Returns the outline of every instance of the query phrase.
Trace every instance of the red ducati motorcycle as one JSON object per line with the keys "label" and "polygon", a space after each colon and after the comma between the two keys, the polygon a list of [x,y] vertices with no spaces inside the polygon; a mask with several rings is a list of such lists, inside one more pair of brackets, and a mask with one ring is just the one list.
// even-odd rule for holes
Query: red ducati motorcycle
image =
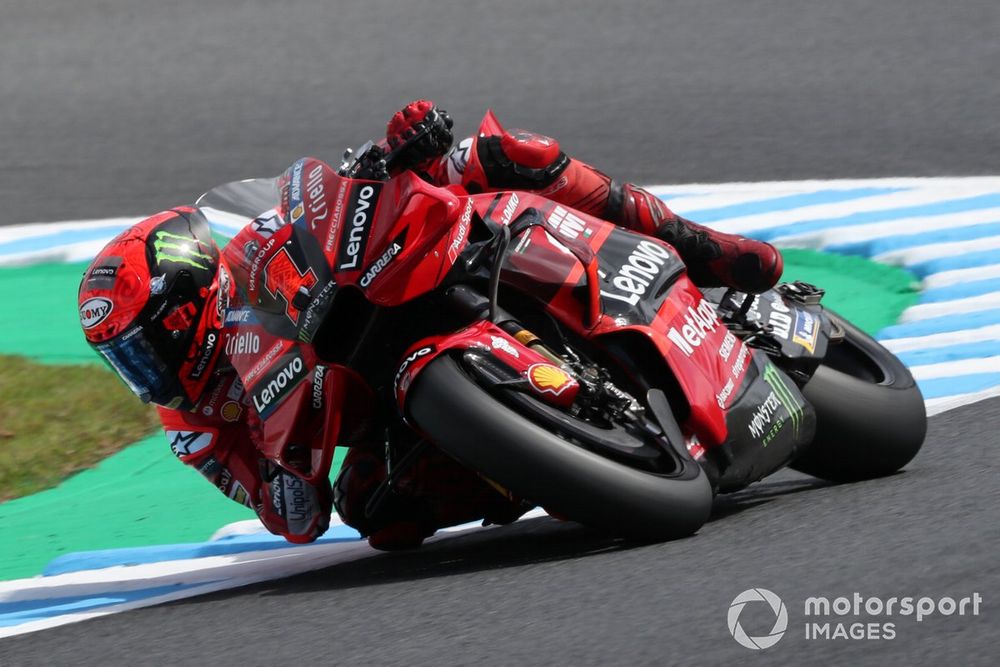
{"label": "red ducati motorcycle", "polygon": [[[240,297],[225,305],[226,338],[239,353],[229,355],[263,424],[264,453],[312,480],[329,475],[333,449],[384,433],[391,483],[423,447],[436,446],[510,495],[582,523],[631,537],[661,539],[693,534],[708,518],[714,494],[736,491],[786,466],[836,481],[870,478],[897,471],[919,451],[927,427],[923,400],[909,372],[891,353],[844,319],[819,305],[823,291],[805,283],[784,284],[760,296],[693,286],[672,246],[529,193],[516,191],[480,194],[429,185],[408,171],[387,181],[359,178],[392,157],[369,145],[335,171],[319,160],[301,159],[278,178],[231,183],[207,192],[197,203],[208,219],[239,219],[248,223],[224,250]],[[480,132],[494,135],[503,129],[489,113]],[[311,458],[289,452],[304,443],[311,447]],[[467,169],[480,169],[473,144]]]}

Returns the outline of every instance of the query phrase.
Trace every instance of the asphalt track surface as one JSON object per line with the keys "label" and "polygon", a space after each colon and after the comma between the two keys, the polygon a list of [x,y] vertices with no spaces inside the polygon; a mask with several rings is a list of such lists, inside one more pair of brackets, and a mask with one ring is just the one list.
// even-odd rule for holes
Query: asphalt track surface
{"label": "asphalt track surface", "polygon": [[[390,112],[412,97],[435,97],[471,132],[484,107],[493,106],[505,123],[552,134],[570,151],[616,176],[644,183],[918,175],[997,174],[1000,170],[1000,6],[991,1],[721,2],[280,2],[93,2],[6,0],[0,10],[0,188],[2,224],[140,214],[186,202],[218,182],[278,172],[301,153],[335,160],[343,148],[380,132]],[[863,484],[829,486],[789,472],[717,503],[714,519],[694,538],[658,545],[629,545],[572,525],[541,519],[448,541],[415,553],[383,555],[299,577],[0,641],[0,664],[180,663],[263,664],[311,658],[322,662],[407,664],[827,662],[869,664],[996,664],[1000,591],[997,454],[1000,401],[992,400],[934,417],[924,450],[902,475]],[[801,604],[810,595],[849,595],[984,596],[979,617],[896,618],[896,640],[806,641]],[[758,585],[775,591],[789,605],[790,631],[775,648],[755,653],[736,645],[726,629],[726,610],[737,593]],[[749,634],[766,632],[770,622],[743,618]]]}

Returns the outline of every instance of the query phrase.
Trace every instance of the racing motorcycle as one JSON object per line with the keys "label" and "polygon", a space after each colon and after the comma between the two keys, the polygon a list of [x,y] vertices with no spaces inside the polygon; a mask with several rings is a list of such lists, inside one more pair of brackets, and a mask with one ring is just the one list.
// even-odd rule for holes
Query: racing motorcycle
{"label": "racing motorcycle", "polygon": [[[248,223],[225,249],[240,296],[224,305],[227,345],[256,351],[231,357],[263,424],[263,452],[312,481],[329,475],[334,445],[351,446],[378,432],[384,436],[389,470],[384,493],[426,446],[438,447],[507,495],[588,525],[638,539],[664,539],[693,534],[708,519],[715,494],[737,491],[787,466],[830,481],[862,480],[892,473],[914,458],[927,427],[923,398],[905,366],[872,338],[821,304],[823,289],[802,282],[786,283],[760,295],[695,287],[673,247],[525,191],[478,193],[429,185],[408,170],[385,181],[394,154],[366,144],[335,170],[319,160],[303,158],[278,177],[227,184],[202,195],[197,204],[208,220]],[[480,134],[503,132],[496,118],[487,113]],[[303,423],[319,424],[310,438],[301,437]],[[480,169],[474,144],[466,170]],[[310,456],[301,456],[302,440],[310,441]]]}

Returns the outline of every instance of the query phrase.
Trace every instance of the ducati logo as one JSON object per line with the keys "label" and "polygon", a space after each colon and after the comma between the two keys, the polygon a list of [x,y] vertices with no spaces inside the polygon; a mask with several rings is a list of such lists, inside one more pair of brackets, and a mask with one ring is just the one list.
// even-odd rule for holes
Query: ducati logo
{"label": "ducati logo", "polygon": [[575,380],[567,373],[554,365],[543,363],[537,363],[529,367],[527,375],[530,383],[534,389],[541,393],[548,393],[557,396],[561,395],[567,388],[575,384]]}

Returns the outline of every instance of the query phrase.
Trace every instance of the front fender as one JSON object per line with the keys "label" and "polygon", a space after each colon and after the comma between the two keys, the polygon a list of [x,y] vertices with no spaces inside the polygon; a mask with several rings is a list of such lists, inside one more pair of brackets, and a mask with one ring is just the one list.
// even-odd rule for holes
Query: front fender
{"label": "front fender", "polygon": [[545,401],[561,407],[567,407],[574,402],[580,387],[576,380],[567,372],[490,321],[482,320],[451,334],[427,337],[413,344],[401,359],[393,380],[394,394],[401,413],[406,418],[408,393],[418,380],[420,373],[436,358],[444,354],[464,353],[469,350],[474,350],[490,358],[524,379],[523,386]]}

